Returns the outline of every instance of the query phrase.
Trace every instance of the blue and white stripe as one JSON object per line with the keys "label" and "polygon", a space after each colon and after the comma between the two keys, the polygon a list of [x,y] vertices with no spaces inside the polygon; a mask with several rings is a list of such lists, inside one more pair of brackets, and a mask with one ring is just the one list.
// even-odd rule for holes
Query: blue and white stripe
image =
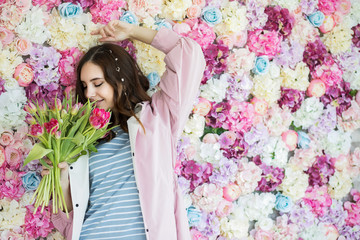
{"label": "blue and white stripe", "polygon": [[118,127],[114,129],[117,134],[115,138],[108,142],[102,143],[97,146],[98,152],[92,154],[89,159],[90,183],[90,194],[89,203],[81,233],[80,239],[84,240],[97,239],[95,240],[106,239],[121,239],[146,240],[144,225],[140,205],[139,196],[135,180],[133,164],[131,154],[129,135]]}

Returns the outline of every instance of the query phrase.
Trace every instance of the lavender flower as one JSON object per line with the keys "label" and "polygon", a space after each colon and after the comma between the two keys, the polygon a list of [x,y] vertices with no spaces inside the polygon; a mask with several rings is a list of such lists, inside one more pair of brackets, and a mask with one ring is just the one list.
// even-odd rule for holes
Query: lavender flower
{"label": "lavender flower", "polygon": [[31,101],[37,101],[40,103],[44,100],[51,109],[53,107],[55,98],[59,98],[61,101],[63,97],[63,91],[60,85],[54,83],[43,86],[39,86],[34,83],[32,83],[25,89],[26,93],[26,97]]}
{"label": "lavender flower", "polygon": [[342,202],[338,200],[332,199],[332,204],[327,212],[323,216],[319,216],[319,220],[322,222],[335,225],[337,228],[338,229],[342,229],[346,224],[345,219],[347,218],[347,214],[348,215],[346,210],[344,210]]}
{"label": "lavender flower", "polygon": [[204,212],[203,213],[202,218],[200,222],[199,224],[198,222],[197,228],[204,236],[211,237],[215,237],[219,235],[220,235],[220,224],[219,219],[214,212],[212,212],[208,214]]}
{"label": "lavender flower", "polygon": [[315,11],[318,4],[318,0],[301,0],[300,5],[302,11],[305,15],[309,15]]}
{"label": "lavender flower", "polygon": [[308,130],[312,135],[322,137],[320,136],[324,136],[327,134],[335,128],[337,123],[336,114],[336,108],[331,105],[328,105],[325,109],[321,117],[311,126],[310,126]]}
{"label": "lavender flower", "polygon": [[246,74],[242,74],[244,75],[236,75],[238,76],[228,78],[229,87],[228,88],[226,92],[226,96],[227,100],[234,99],[241,102],[245,101],[249,98],[250,92],[253,86],[253,83]]}
{"label": "lavender flower", "polygon": [[294,17],[290,15],[289,10],[285,8],[281,8],[281,7],[277,5],[278,6],[268,6],[266,7],[264,12],[268,15],[268,21],[267,21],[265,26],[264,27],[265,30],[273,31],[277,31],[285,38],[289,36],[295,23],[295,19]]}
{"label": "lavender flower", "polygon": [[304,47],[299,43],[295,41],[290,41],[286,39],[285,41],[281,42],[281,50],[279,54],[274,57],[274,61],[277,65],[281,65],[286,68],[286,67],[295,68],[297,63],[298,63],[303,60]]}
{"label": "lavender flower", "polygon": [[248,154],[247,155],[251,157],[255,157],[257,155],[261,154],[265,145],[268,143],[269,137],[269,133],[267,129],[264,125],[265,124],[261,123],[257,125],[252,127],[250,131],[245,133],[244,136],[245,141],[249,144]]}
{"label": "lavender flower", "polygon": [[350,83],[343,81],[342,80],[338,86],[331,86],[327,89],[325,94],[320,98],[321,102],[326,106],[330,104],[335,107],[336,107],[336,112],[338,116],[341,116],[343,111],[347,110],[349,107],[350,109],[352,97],[350,93]]}
{"label": "lavender flower", "polygon": [[222,157],[218,163],[218,166],[214,166],[215,169],[212,171],[212,175],[208,178],[210,182],[222,187],[226,185],[230,182],[232,178],[234,178],[238,168],[236,161],[236,159],[230,159],[223,157]]}
{"label": "lavender flower", "polygon": [[295,224],[299,227],[300,231],[305,230],[303,229],[308,228],[311,226],[315,223],[315,216],[313,212],[312,214],[311,208],[307,206],[307,205],[300,201],[293,206],[293,207],[288,215],[289,216],[289,220],[290,222]]}
{"label": "lavender flower", "polygon": [[286,88],[282,87],[281,90],[281,97],[278,101],[279,106],[282,108],[286,106],[286,107],[290,108],[292,113],[297,111],[300,107],[305,96],[305,92],[294,89]]}
{"label": "lavender flower", "polygon": [[353,227],[347,226],[345,226],[341,229],[339,229],[339,234],[345,238],[342,239],[347,239],[351,240],[360,239],[360,226],[358,225],[357,225]]}
{"label": "lavender flower", "polygon": [[34,45],[30,53],[30,57],[25,61],[31,65],[34,71],[34,81],[40,86],[44,86],[50,83],[58,83],[59,79],[60,79],[60,75],[58,71],[58,63],[61,58],[61,54],[57,52],[54,48],[50,47],[46,47],[41,45]]}
{"label": "lavender flower", "polygon": [[268,19],[268,15],[264,12],[265,9],[263,5],[260,1],[256,0],[249,0],[247,3],[247,12],[246,16],[249,22],[250,28],[250,30],[257,29],[261,29],[266,23]]}

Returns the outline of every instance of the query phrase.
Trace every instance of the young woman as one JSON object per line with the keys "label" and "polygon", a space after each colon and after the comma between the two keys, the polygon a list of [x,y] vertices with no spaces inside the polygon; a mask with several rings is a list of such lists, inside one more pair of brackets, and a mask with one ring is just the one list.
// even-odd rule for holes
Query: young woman
{"label": "young woman", "polygon": [[182,197],[174,170],[176,155],[176,144],[191,111],[200,83],[205,66],[204,56],[199,45],[191,39],[178,36],[175,32],[165,28],[157,31],[117,21],[113,21],[93,33],[102,35],[100,41],[107,42],[121,41],[128,38],[138,40],[151,45],[165,53],[166,70],[159,84],[159,90],[150,98],[146,93],[149,87],[148,81],[130,55],[116,44],[107,43],[91,48],[79,62],[77,70],[77,93],[83,101],[89,99],[96,102],[97,107],[112,111],[112,123],[118,126],[107,140],[97,145],[98,152],[92,153],[89,157],[83,156],[76,162],[68,167],[66,163],[58,164],[62,169],[62,185],[70,215],[69,220],[63,212],[51,217],[55,227],[68,239],[132,239],[163,240],[190,239],[189,228],[185,208],[182,202]]}

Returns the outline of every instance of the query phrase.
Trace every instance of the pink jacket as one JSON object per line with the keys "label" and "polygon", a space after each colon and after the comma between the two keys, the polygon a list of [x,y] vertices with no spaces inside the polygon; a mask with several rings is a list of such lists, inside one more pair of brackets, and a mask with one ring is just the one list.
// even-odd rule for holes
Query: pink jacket
{"label": "pink jacket", "polygon": [[[159,85],[161,89],[152,96],[152,103],[144,102],[137,105],[137,114],[145,128],[146,134],[133,116],[128,121],[129,132],[136,180],[139,193],[141,207],[146,231],[147,240],[186,240],[191,239],[189,232],[188,220],[183,202],[183,197],[177,183],[177,177],[174,171],[176,156],[176,145],[194,103],[205,67],[204,57],[200,47],[193,39],[179,37],[175,32],[165,28],[161,28],[155,37],[151,45],[165,53],[166,71],[163,75]],[[89,185],[88,176],[88,158],[84,157],[73,164],[69,174],[74,209],[69,220],[63,213],[52,216],[55,227],[68,239],[78,239],[79,237],[89,195],[88,190]]]}

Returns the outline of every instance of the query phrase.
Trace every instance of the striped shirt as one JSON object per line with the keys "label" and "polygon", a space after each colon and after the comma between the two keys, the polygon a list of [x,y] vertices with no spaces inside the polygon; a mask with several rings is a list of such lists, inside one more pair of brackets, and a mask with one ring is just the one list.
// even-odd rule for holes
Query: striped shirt
{"label": "striped shirt", "polygon": [[94,239],[98,240],[103,239],[121,239],[144,240],[146,239],[142,214],[140,206],[139,196],[135,180],[133,164],[131,154],[129,135],[123,131],[119,126],[114,129],[116,133],[116,137],[110,141],[101,143],[97,147],[98,152],[92,153],[89,159],[90,185],[90,197],[81,234],[80,239],[85,240]]}

